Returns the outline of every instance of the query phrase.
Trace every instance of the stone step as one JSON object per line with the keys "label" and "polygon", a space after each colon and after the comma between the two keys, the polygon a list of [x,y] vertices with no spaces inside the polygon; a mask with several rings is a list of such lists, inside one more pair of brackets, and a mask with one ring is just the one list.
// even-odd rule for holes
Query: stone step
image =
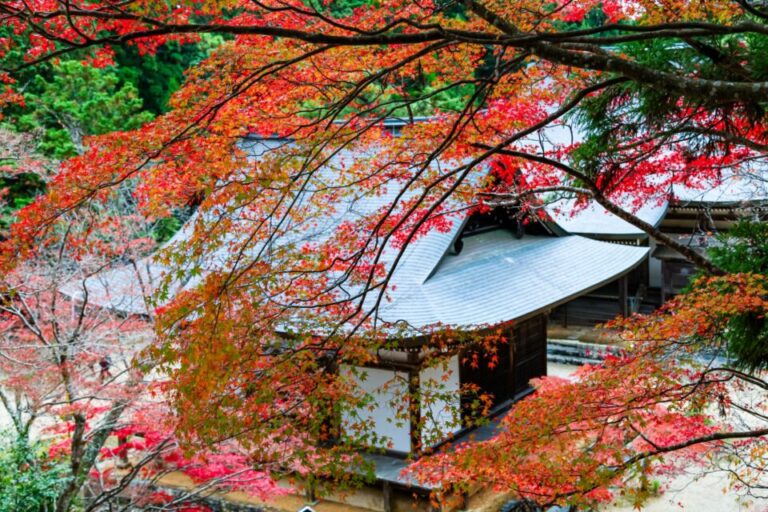
{"label": "stone step", "polygon": [[619,350],[615,347],[586,343],[570,340],[557,340],[549,339],[547,345],[547,358],[549,362],[572,365],[595,364],[599,364],[608,354],[616,354]]}

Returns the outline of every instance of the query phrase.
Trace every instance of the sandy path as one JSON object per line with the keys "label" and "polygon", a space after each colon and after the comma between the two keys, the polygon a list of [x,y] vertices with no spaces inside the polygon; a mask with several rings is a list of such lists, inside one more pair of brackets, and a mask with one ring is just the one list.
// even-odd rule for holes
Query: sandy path
{"label": "sandy path", "polygon": [[[640,510],[647,512],[690,511],[695,512],[748,512],[768,510],[768,502],[762,500],[757,502],[752,501],[740,500],[738,495],[728,490],[729,481],[726,475],[722,473],[714,473],[705,475],[698,479],[694,479],[692,475],[682,475],[664,482],[669,488],[660,496],[652,499]],[[637,512],[630,504],[617,500],[617,502],[600,510],[604,512]]]}

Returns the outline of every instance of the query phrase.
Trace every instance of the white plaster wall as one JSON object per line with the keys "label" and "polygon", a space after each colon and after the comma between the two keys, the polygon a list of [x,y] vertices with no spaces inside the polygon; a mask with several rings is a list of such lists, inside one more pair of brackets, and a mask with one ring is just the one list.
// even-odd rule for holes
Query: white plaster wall
{"label": "white plaster wall", "polygon": [[422,369],[420,373],[420,389],[422,394],[421,411],[423,422],[421,443],[426,447],[433,446],[442,440],[461,429],[460,412],[460,398],[459,361],[458,356],[453,356],[449,360],[439,363],[435,366]]}
{"label": "white plaster wall", "polygon": [[348,435],[353,435],[355,424],[371,424],[377,437],[384,438],[380,443],[373,443],[375,448],[383,448],[403,452],[410,452],[411,448],[410,435],[410,422],[408,417],[404,416],[409,411],[408,388],[408,374],[389,370],[356,367],[342,366],[340,371],[359,387],[362,393],[369,395],[373,399],[369,407],[358,409],[356,413],[348,412],[342,414],[342,425]]}

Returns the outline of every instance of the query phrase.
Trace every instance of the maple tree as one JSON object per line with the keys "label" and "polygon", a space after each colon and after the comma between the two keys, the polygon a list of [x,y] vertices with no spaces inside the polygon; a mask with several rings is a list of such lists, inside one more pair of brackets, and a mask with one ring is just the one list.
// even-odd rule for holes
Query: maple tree
{"label": "maple tree", "polygon": [[[84,139],[85,154],[63,163],[44,198],[23,209],[2,252],[4,269],[13,267],[71,212],[109,203],[118,187],[135,183],[132,195],[146,217],[161,217],[186,204],[200,205],[183,243],[171,244],[157,257],[174,270],[158,293],[157,323],[162,343],[151,352],[171,375],[180,435],[188,441],[234,437],[269,460],[268,443],[291,444],[298,466],[323,465],[331,475],[343,469],[345,443],[337,444],[338,454],[324,459],[312,448],[341,435],[333,420],[342,408],[353,409],[361,400],[336,369],[341,365],[363,365],[381,348],[391,347],[394,326],[382,324],[377,312],[386,298],[389,278],[413,240],[428,230],[446,230],[454,212],[511,204],[524,209],[561,196],[595,201],[716,276],[725,273],[718,265],[633,215],[633,207],[666,198],[673,183],[704,189],[759,166],[767,143],[764,110],[768,12],[748,0],[667,1],[425,2],[392,1],[381,4],[322,6],[300,1],[225,1],[176,4],[144,0],[119,3],[38,1],[0,2],[0,24],[14,35],[2,41],[7,54],[20,36],[32,47],[24,61],[5,66],[3,103],[19,101],[15,74],[72,53],[96,63],[108,62],[115,45],[132,45],[148,55],[166,42],[192,42],[202,33],[224,34],[229,39],[189,72],[184,87],[171,98],[171,110],[136,131]],[[565,477],[597,475],[586,487],[573,489],[574,500],[615,482],[621,472],[641,467],[644,460],[689,441],[672,439],[627,443],[625,426],[653,421],[660,389],[669,384],[673,404],[691,375],[683,368],[658,362],[658,371],[646,373],[642,363],[651,356],[638,356],[583,375],[581,384],[564,384],[534,400],[566,400],[573,409],[561,409],[562,422],[586,421],[584,433],[569,433],[567,455],[575,457],[597,428],[612,423],[596,403],[594,412],[577,407],[590,388],[607,403],[627,404],[632,392],[644,406],[608,433],[604,452],[585,454],[571,474],[550,472],[545,499],[564,497],[551,489],[571,489]],[[520,457],[522,476],[549,469],[535,457],[525,466],[526,456],[545,445],[511,429],[498,452]],[[358,219],[329,226],[326,222],[352,201],[384,201]],[[705,439],[708,426],[672,409],[667,424],[685,425],[689,440]],[[249,135],[290,139],[256,155],[242,139]],[[392,137],[384,120],[430,114]],[[648,355],[688,331],[645,333],[652,341]],[[716,316],[738,294],[719,292],[710,312]],[[169,301],[174,280],[198,282]],[[494,483],[528,491],[504,471]],[[325,238],[302,238],[301,233],[327,227]],[[635,384],[610,393],[619,376]],[[684,300],[673,306],[682,312],[696,310]],[[718,383],[707,381],[694,390],[710,390]],[[695,392],[684,403],[703,404]],[[433,333],[396,332],[410,337]],[[739,307],[763,307],[733,300]]]}
{"label": "maple tree", "polygon": [[629,347],[618,355],[609,354],[603,365],[582,367],[572,380],[546,377],[537,383],[537,393],[504,418],[502,433],[490,442],[471,444],[422,462],[414,471],[425,479],[462,486],[480,481],[540,503],[569,503],[590,507],[621,494],[640,507],[653,493],[651,477],[680,471],[684,467],[698,466],[701,471],[722,470],[731,476],[734,490],[749,498],[764,499],[766,417],[765,393],[768,388],[764,371],[767,361],[764,337],[766,307],[766,224],[742,219],[731,231],[718,236],[720,243],[709,250],[710,257],[729,274],[721,277],[699,276],[689,290],[670,301],[654,314],[613,321],[610,327],[622,330]]}
{"label": "maple tree", "polygon": [[613,327],[622,327],[631,347],[619,356],[608,356],[603,365],[582,367],[573,380],[545,377],[537,385],[539,391],[505,416],[500,435],[487,442],[470,444],[421,462],[414,471],[427,480],[462,486],[479,482],[516,493],[541,504],[566,503],[589,507],[611,499],[619,492],[639,506],[653,493],[649,482],[653,476],[678,471],[683,467],[715,468],[731,475],[735,489],[753,498],[764,498],[765,442],[768,426],[765,421],[765,392],[768,387],[762,373],[751,372],[736,360],[728,358],[731,334],[723,325],[742,315],[766,315],[766,281],[764,276],[748,273],[698,279],[691,291],[670,301],[658,312],[648,317],[639,316],[617,322]]}
{"label": "maple tree", "polygon": [[[20,478],[18,486],[4,489],[4,501],[31,507],[39,499],[39,509],[66,510],[99,510],[118,501],[124,506],[150,506],[192,510],[209,495],[219,489],[242,490],[260,496],[274,496],[286,491],[278,488],[268,473],[254,471],[247,454],[234,443],[222,443],[214,453],[200,452],[192,456],[184,454],[174,434],[176,417],[163,400],[163,383],[146,377],[152,367],[142,368],[141,350],[154,339],[149,321],[136,315],[122,315],[91,304],[84,283],[105,267],[112,258],[134,258],[153,244],[145,225],[129,215],[109,218],[109,211],[100,212],[108,219],[91,222],[85,218],[70,216],[67,229],[46,248],[2,277],[3,293],[0,305],[0,405],[9,422],[18,457],[7,461]],[[175,472],[191,478],[190,490],[163,492],[163,478]],[[77,298],[61,292],[68,285],[84,292]],[[30,489],[23,484],[34,474],[40,487]],[[41,443],[48,446],[47,458],[35,455]],[[16,480],[12,472],[10,484]]]}

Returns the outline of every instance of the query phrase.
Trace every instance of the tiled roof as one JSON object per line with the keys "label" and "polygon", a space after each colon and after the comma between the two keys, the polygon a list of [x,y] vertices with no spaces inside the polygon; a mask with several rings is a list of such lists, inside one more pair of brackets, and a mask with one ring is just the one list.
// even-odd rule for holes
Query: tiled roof
{"label": "tiled roof", "polygon": [[753,202],[768,202],[768,172],[756,173],[733,174],[725,177],[716,186],[702,188],[686,187],[679,185],[673,186],[672,193],[675,203],[684,206],[708,205],[714,207],[736,205]]}
{"label": "tiled roof", "polygon": [[[574,200],[561,200],[552,203],[546,207],[548,212],[556,224],[568,233],[590,236],[610,238],[629,238],[642,239],[647,238],[647,234],[643,231],[631,224],[611,213],[597,203],[592,202],[585,207],[574,209]],[[642,220],[654,226],[658,226],[666,213],[668,204],[664,202],[650,201],[632,213]]]}
{"label": "tiled roof", "polygon": [[[418,238],[407,248],[392,275],[389,297],[381,305],[378,317],[387,322],[403,321],[414,327],[440,323],[466,327],[479,324],[489,324],[526,317],[585,293],[632,269],[645,257],[648,249],[600,242],[577,236],[555,237],[525,236],[520,240],[504,229],[465,237],[463,250],[456,256],[448,251],[462,228],[462,217],[457,215],[449,232],[432,231]],[[127,313],[140,314],[147,311],[142,289],[151,292],[158,286],[162,275],[171,272],[180,274],[169,288],[169,297],[182,288],[194,286],[202,277],[198,276],[188,281],[181,280],[184,272],[159,265],[156,259],[149,257],[137,264],[138,275],[134,266],[116,268],[89,279],[86,283],[90,303]],[[336,214],[328,216],[311,225],[296,224],[295,229],[276,243],[286,243],[323,240],[340,222],[359,218],[390,202],[397,190],[389,190],[382,194],[357,198],[336,206]],[[214,251],[198,264],[203,272],[226,265],[225,250]],[[193,217],[169,243],[182,250],[197,218]],[[256,141],[250,149],[255,158],[284,141]],[[70,283],[61,290],[76,299],[83,296],[83,283]],[[391,266],[397,253],[395,248],[387,246],[383,262]],[[352,153],[339,154],[338,159],[354,158]],[[372,305],[376,297],[369,297],[366,307]],[[233,241],[238,236],[237,229],[232,229]]]}
{"label": "tiled roof", "polygon": [[415,327],[438,323],[467,327],[479,324],[491,324],[528,317],[565,302],[607,283],[638,265],[648,253],[646,248],[597,241],[578,236],[552,237],[528,236],[518,239],[507,230],[497,230],[464,238],[464,248],[459,255],[446,255],[429,278],[395,295],[393,301],[382,309],[380,317],[391,322],[401,320]]}

